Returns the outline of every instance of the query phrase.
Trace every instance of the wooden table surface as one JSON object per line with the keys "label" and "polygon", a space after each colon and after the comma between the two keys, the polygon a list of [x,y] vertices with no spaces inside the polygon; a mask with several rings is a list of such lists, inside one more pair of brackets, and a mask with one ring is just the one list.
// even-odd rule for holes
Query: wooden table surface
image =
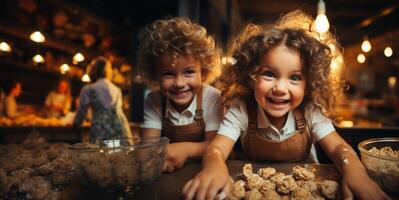
{"label": "wooden table surface", "polygon": [[[175,172],[167,174],[163,174],[151,183],[143,186],[131,193],[112,193],[100,191],[90,191],[78,183],[73,183],[73,185],[65,188],[62,191],[62,199],[116,199],[120,200],[125,199],[145,200],[183,199],[181,192],[183,185],[201,170],[201,163],[197,162],[186,163],[186,164],[183,168]],[[304,166],[304,164],[288,163],[261,163],[232,160],[228,160],[227,164],[231,175],[236,175],[240,173],[242,168],[245,163],[252,163],[253,165],[254,172],[257,172],[257,169],[261,167],[273,167],[278,171],[288,174],[292,173],[292,168],[296,165]],[[334,165],[320,164],[305,164],[305,167],[313,167],[316,171],[316,179],[321,179],[338,180],[340,176]]]}

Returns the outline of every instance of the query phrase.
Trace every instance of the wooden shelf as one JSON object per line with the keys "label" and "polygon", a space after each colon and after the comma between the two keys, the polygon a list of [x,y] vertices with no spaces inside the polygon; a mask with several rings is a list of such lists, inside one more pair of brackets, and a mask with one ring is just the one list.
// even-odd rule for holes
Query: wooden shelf
{"label": "wooden shelf", "polygon": [[80,80],[80,77],[76,76],[69,75],[67,74],[63,75],[61,74],[57,71],[45,68],[42,66],[35,66],[30,64],[17,62],[12,60],[4,59],[3,60],[0,56],[0,68],[10,69],[8,68],[12,67],[14,70],[18,70],[21,72],[37,72],[46,75],[61,77],[61,76],[69,79],[73,79]]}
{"label": "wooden shelf", "polygon": [[[40,45],[56,49],[70,53],[72,56],[78,52],[81,52],[86,58],[87,59],[93,58],[102,54],[102,53],[96,50],[86,48],[86,47],[63,42],[61,40],[55,39],[43,33],[45,35],[46,39],[45,43],[40,43]],[[29,39],[30,34],[35,30],[29,30],[25,28],[17,26],[8,22],[0,21],[0,32],[19,38],[33,43],[34,42]]]}

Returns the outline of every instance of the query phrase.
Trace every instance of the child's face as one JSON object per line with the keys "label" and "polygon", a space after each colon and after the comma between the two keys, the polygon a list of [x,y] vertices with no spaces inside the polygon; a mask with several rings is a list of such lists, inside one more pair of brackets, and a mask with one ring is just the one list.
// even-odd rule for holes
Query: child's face
{"label": "child's face", "polygon": [[280,45],[270,50],[261,58],[259,70],[257,71],[256,76],[253,76],[254,80],[253,86],[254,88],[256,101],[265,111],[269,119],[273,122],[273,119],[282,119],[287,113],[300,105],[304,97],[305,92],[306,80],[302,72],[303,64],[302,64],[300,55],[298,51],[290,49],[283,45]]}
{"label": "child's face", "polygon": [[169,98],[169,99],[172,104],[178,111],[182,111],[187,108],[190,104],[194,96],[199,92],[201,85],[201,66],[199,61],[195,59],[192,55],[186,55],[188,56],[181,55],[177,57],[174,57],[169,54],[164,54],[161,58],[157,63],[159,71],[160,89],[163,95]]}

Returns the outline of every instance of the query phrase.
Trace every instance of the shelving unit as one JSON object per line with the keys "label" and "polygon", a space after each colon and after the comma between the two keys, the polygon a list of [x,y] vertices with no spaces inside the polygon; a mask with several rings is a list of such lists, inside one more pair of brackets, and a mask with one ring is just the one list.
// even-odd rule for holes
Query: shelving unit
{"label": "shelving unit", "polygon": [[[122,45],[118,46],[112,43],[107,47],[103,47],[104,40],[111,37],[111,41],[130,36],[127,32],[111,23],[69,2],[61,2],[50,0],[40,0],[32,2],[36,5],[21,5],[27,3],[11,0],[5,0],[0,11],[0,42],[5,41],[12,47],[13,51],[9,53],[0,52],[0,87],[12,80],[17,80],[21,82],[23,87],[23,92],[19,102],[30,104],[42,105],[47,94],[54,86],[57,80],[62,78],[70,81],[72,88],[72,93],[75,97],[79,95],[80,89],[84,84],[81,79],[86,67],[91,60],[98,56],[109,56],[114,58],[117,64],[127,63],[127,59],[117,52],[125,52],[115,48],[126,48]],[[130,82],[130,71],[123,74],[126,81],[117,85],[122,89],[124,96],[128,97],[131,89]],[[31,33],[40,30],[45,36],[46,40],[42,43],[34,43],[29,37]],[[39,52],[46,59],[48,55],[52,60],[43,64],[35,64],[32,60],[32,56]],[[86,60],[74,66],[72,63],[73,56],[78,52],[84,55]],[[85,46],[84,39],[82,35],[87,33],[90,34],[95,38],[94,45]],[[63,13],[66,17],[65,22],[61,25],[54,25],[58,13]],[[70,71],[65,74],[60,74],[60,66],[65,63],[75,70]],[[57,29],[64,31],[64,35],[58,35],[54,32]],[[73,30],[76,38],[69,37]],[[114,68],[119,66],[113,63]]]}

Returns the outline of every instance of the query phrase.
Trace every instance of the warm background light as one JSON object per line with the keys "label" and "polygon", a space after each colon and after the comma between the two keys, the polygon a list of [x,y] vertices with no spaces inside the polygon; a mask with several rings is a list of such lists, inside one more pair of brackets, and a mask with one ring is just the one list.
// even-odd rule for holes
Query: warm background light
{"label": "warm background light", "polygon": [[1,42],[0,45],[0,51],[7,52],[11,52],[11,48],[8,43],[4,42]]}
{"label": "warm background light", "polygon": [[225,56],[227,57],[222,57],[222,64],[225,65],[227,64],[232,65],[236,64],[236,62],[237,62],[235,58],[231,57],[229,57]]}
{"label": "warm background light", "polygon": [[388,78],[388,83],[389,87],[394,88],[396,86],[397,80],[395,76],[392,76]]}
{"label": "warm background light", "polygon": [[391,47],[386,47],[384,50],[384,55],[387,57],[391,57],[393,55],[393,51]]}
{"label": "warm background light", "polygon": [[359,54],[357,57],[357,61],[360,63],[364,63],[366,59],[365,55],[363,54]]}
{"label": "warm background light", "polygon": [[88,74],[84,74],[81,79],[82,82],[90,82],[91,81],[89,75]]}
{"label": "warm background light", "polygon": [[85,56],[84,58],[83,54],[79,53],[76,53],[73,58],[73,64],[76,64],[85,60]]}
{"label": "warm background light", "polygon": [[63,74],[65,74],[68,70],[69,72],[69,65],[67,64],[62,64],[60,67],[60,73]]}
{"label": "warm background light", "polygon": [[37,31],[33,32],[30,36],[30,39],[35,42],[40,43],[45,42],[45,38],[43,34],[41,32]]}
{"label": "warm background light", "polygon": [[371,44],[369,40],[367,39],[365,39],[362,44],[361,47],[362,51],[365,52],[369,52],[371,49]]}
{"label": "warm background light", "polygon": [[44,63],[45,61],[45,60],[40,54],[38,54],[36,55],[31,59],[36,63]]}

